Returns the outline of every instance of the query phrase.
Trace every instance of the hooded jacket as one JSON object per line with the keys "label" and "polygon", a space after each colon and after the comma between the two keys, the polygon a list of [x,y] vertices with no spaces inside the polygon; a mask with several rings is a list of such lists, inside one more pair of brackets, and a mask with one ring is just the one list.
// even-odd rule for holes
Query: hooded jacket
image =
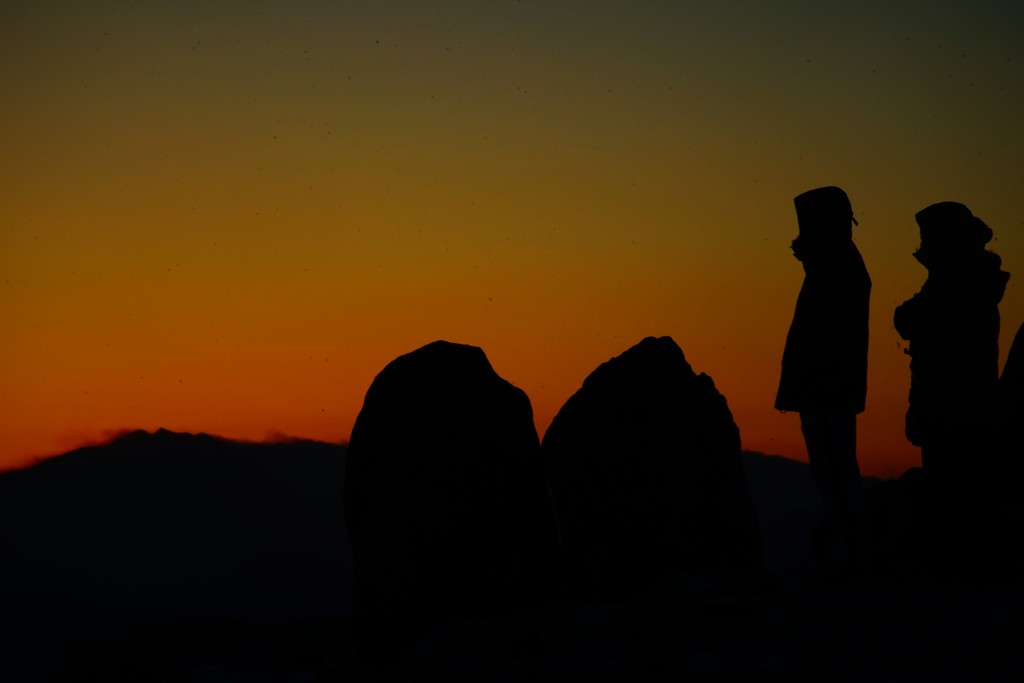
{"label": "hooded jacket", "polygon": [[929,276],[919,292],[895,309],[894,324],[901,337],[909,342],[911,384],[905,436],[915,445],[927,447],[948,434],[952,424],[984,422],[992,418],[998,377],[998,340],[1000,324],[998,305],[1004,293],[1009,274],[1001,270],[1001,259],[995,253],[984,250],[937,253],[921,249],[914,256],[929,270]]}
{"label": "hooded jacket", "polygon": [[871,281],[859,250],[849,237],[813,242],[799,236],[792,244],[794,255],[802,264],[805,274],[783,354],[781,375],[775,405],[778,410],[802,412],[819,409],[841,410],[856,414],[864,411],[867,379],[868,321]]}

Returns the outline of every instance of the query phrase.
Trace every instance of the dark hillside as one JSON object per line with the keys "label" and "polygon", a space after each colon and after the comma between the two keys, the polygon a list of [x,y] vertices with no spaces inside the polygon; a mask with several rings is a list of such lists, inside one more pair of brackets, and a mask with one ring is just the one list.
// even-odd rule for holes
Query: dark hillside
{"label": "dark hillside", "polygon": [[161,430],[155,433],[133,432],[105,445],[83,448],[0,477],[0,595],[9,642],[21,643],[47,661],[47,653],[109,641],[144,629],[219,621],[265,622],[340,617],[349,613],[351,563],[342,510],[345,447],[338,445],[300,441],[272,444],[251,444]]}

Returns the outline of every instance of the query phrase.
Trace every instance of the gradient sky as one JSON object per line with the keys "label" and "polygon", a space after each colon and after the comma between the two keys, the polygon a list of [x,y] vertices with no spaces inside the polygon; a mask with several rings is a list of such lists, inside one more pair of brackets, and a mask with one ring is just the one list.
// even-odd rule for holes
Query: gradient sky
{"label": "gradient sky", "polygon": [[0,4],[0,321],[0,467],[20,465],[126,428],[165,428],[253,439],[282,434],[337,441],[347,438],[372,378],[392,359],[438,338],[482,346],[497,371],[530,395],[539,432],[596,366],[649,335],[674,336],[696,371],[709,373],[728,400],[747,448],[804,459],[797,418],[772,409],[783,345],[803,273],[787,246],[797,231],[792,196],[833,183],[848,190],[860,225],[854,234],[873,280],[868,408],[859,421],[861,467],[870,474],[896,475],[919,460],[902,435],[909,379],[908,360],[891,322],[893,308],[920,288],[926,273],[911,256],[919,239],[913,213],[937,200],[963,201],[993,228],[1010,281],[1002,306],[1002,358],[1024,316],[1024,40],[1024,2],[644,2],[299,1],[47,2],[13,0]]}

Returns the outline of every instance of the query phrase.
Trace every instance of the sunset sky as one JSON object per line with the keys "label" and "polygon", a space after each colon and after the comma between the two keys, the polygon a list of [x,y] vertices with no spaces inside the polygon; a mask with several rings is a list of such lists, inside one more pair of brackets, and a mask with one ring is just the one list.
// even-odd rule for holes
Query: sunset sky
{"label": "sunset sky", "polygon": [[892,309],[919,289],[927,273],[911,256],[919,241],[914,212],[936,201],[961,200],[991,226],[1010,281],[1002,305],[1002,360],[1024,315],[1024,2],[602,1],[234,1],[102,2],[15,0],[0,4],[0,467],[18,466],[127,428],[164,428],[250,439],[279,435],[346,440],[371,380],[392,359],[438,338],[481,346],[497,372],[530,395],[539,433],[594,367],[648,336],[672,335],[696,371],[708,373],[729,402],[746,448],[805,459],[797,418],[773,410],[782,350],[803,272],[788,247],[797,230],[792,198],[807,189],[832,184],[846,188],[860,224],[854,233],[873,280],[868,402],[859,422],[862,470],[892,476],[919,462],[902,433],[909,381],[908,359],[892,324]]}

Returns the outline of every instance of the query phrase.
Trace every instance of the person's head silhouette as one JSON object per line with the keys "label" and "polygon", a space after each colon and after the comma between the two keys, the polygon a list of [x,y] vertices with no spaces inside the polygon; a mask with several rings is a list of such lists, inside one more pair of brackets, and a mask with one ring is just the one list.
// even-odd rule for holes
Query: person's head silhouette
{"label": "person's head silhouette", "polygon": [[794,198],[798,222],[799,238],[806,243],[824,243],[852,239],[852,225],[857,224],[849,198],[841,188],[833,186],[827,186],[805,192]]}
{"label": "person's head silhouette", "polygon": [[936,265],[959,261],[963,256],[983,251],[986,244],[993,238],[993,231],[966,206],[960,203],[948,201],[933,204],[918,212],[915,217],[920,229],[921,244],[914,256],[929,269]]}

